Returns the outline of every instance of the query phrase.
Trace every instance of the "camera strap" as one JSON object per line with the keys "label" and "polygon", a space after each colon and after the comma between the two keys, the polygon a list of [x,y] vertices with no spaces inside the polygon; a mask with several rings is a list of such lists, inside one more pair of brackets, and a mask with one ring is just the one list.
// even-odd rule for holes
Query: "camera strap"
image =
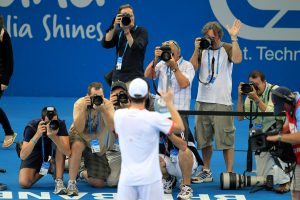
{"label": "camera strap", "polygon": [[[200,78],[200,72],[199,70],[198,74],[199,72],[198,77],[199,82],[205,85],[212,84],[213,84],[218,75],[219,71],[220,57],[221,47],[223,46],[223,42],[221,42],[219,47],[218,50],[217,57],[217,61],[216,72],[215,69],[215,59],[214,54],[212,60],[210,58],[210,49],[207,50],[207,55],[208,53],[207,60],[208,76],[206,80],[206,82],[201,81]],[[214,50],[211,51],[214,52]]]}

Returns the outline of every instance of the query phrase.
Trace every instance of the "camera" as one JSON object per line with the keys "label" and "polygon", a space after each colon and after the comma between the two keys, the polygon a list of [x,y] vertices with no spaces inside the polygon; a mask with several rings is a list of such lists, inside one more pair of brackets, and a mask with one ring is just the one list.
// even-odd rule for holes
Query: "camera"
{"label": "camera", "polygon": [[241,86],[242,94],[245,95],[253,91],[252,85],[255,89],[256,90],[258,90],[258,86],[253,82],[249,82],[251,83],[243,83]]}
{"label": "camera", "polygon": [[271,190],[273,187],[273,177],[272,175],[268,175],[266,178],[261,176],[248,176],[240,174],[234,173],[221,173],[220,175],[220,179],[221,189],[225,190],[227,189],[231,190],[235,190],[240,188],[256,186],[264,186],[267,190]]}
{"label": "camera", "polygon": [[131,21],[131,17],[130,19],[131,15],[127,13],[124,13],[122,16],[122,17],[121,21],[124,26],[126,26],[130,25]]}
{"label": "camera", "polygon": [[99,106],[103,103],[103,99],[102,96],[95,94],[90,97],[91,101],[91,105],[86,106],[89,108],[87,109],[92,109],[93,107],[93,105]]}
{"label": "camera", "polygon": [[206,49],[212,48],[214,40],[207,36],[205,37],[204,37],[198,40],[199,42],[200,40],[200,46],[199,48],[203,50]]}
{"label": "camera", "polygon": [[[49,123],[49,128],[52,130],[57,130],[59,127],[59,121],[57,120],[53,120],[53,117],[57,115],[57,113],[55,107],[52,107],[50,106],[45,108],[44,107],[43,112],[46,111],[46,113],[44,115],[43,120],[45,120],[45,117],[46,115],[49,120],[50,121],[48,123],[44,123],[44,125],[47,125]],[[43,136],[47,136],[47,132],[45,132],[44,131]]]}
{"label": "camera", "polygon": [[271,142],[266,140],[266,137],[269,136],[274,135],[278,135],[282,130],[283,124],[284,124],[283,120],[276,120],[276,122],[270,130],[266,132],[263,132],[262,129],[250,129],[249,145],[251,150],[257,152],[269,152],[272,156],[280,158],[283,162],[290,163],[294,163],[295,161],[295,154],[294,156],[292,145],[288,143],[280,142]]}
{"label": "camera", "polygon": [[172,51],[169,45],[164,45],[166,46],[162,46],[158,49],[162,50],[162,55],[161,53],[160,59],[166,62],[170,60],[172,57]]}
{"label": "camera", "polygon": [[121,103],[126,104],[124,103],[128,103],[128,95],[125,93],[127,92],[121,91],[117,94],[117,100],[119,104]]}

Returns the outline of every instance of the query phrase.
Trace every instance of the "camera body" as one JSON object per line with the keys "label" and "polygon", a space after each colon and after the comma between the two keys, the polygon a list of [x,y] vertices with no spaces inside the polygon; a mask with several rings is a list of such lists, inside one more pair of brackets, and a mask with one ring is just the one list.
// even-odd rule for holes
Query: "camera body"
{"label": "camera body", "polygon": [[128,103],[128,99],[129,99],[127,94],[125,93],[127,92],[121,91],[117,94],[117,98],[118,104],[123,103],[123,104]]}
{"label": "camera body", "polygon": [[172,57],[172,51],[169,45],[164,45],[166,46],[162,46],[158,49],[162,50],[162,55],[161,53],[160,59],[166,62],[170,60]]}
{"label": "camera body", "polygon": [[249,142],[250,148],[252,151],[259,152],[269,152],[272,156],[280,158],[283,162],[289,163],[293,163],[295,160],[295,154],[294,156],[292,145],[288,143],[280,142],[273,142],[267,141],[266,137],[269,136],[274,135],[278,135],[282,130],[283,124],[283,120],[276,120],[276,124],[274,128],[272,130],[265,132],[262,131],[262,129],[251,129],[250,132]]}
{"label": "camera body", "polygon": [[[48,124],[49,123],[49,127],[50,129],[56,131],[54,130],[58,130],[59,126],[59,121],[57,120],[53,120],[53,117],[57,115],[56,109],[53,107],[47,107],[46,110],[46,115],[49,120],[50,121],[48,123],[44,123],[44,125]],[[44,131],[43,136],[47,136],[47,132],[45,132]],[[45,117],[43,117],[43,120],[45,120]]]}
{"label": "camera body", "polygon": [[200,41],[200,47],[198,47],[202,50],[207,49],[211,49],[213,45],[214,41],[214,40],[207,36],[204,37],[199,39],[198,41]]}
{"label": "camera body", "polygon": [[121,23],[125,26],[126,26],[130,25],[131,21],[131,17],[130,19],[131,15],[127,13],[124,13],[122,16]]}
{"label": "camera body", "polygon": [[221,173],[220,175],[220,179],[221,189],[226,190],[224,189],[235,190],[241,188],[255,186],[264,186],[267,190],[271,190],[273,187],[273,177],[272,175],[268,175],[266,178],[261,176],[248,176],[240,174],[234,173]]}
{"label": "camera body", "polygon": [[103,103],[103,99],[102,96],[95,94],[91,96],[90,97],[91,101],[91,105],[86,106],[88,107],[86,108],[91,109],[93,108],[93,105],[99,106]]}
{"label": "camera body", "polygon": [[243,83],[241,86],[242,93],[243,95],[247,95],[249,93],[253,91],[252,85],[255,89],[256,90],[258,90],[258,86],[253,82],[248,82],[250,83]]}

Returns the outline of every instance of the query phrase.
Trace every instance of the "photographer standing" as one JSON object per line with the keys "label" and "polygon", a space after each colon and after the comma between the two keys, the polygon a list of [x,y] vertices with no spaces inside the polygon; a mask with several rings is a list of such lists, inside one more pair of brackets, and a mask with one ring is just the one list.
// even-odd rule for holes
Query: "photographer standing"
{"label": "photographer standing", "polygon": [[[7,88],[9,84],[10,79],[13,73],[13,51],[11,41],[11,39],[6,29],[5,29],[2,15],[0,15],[0,99]],[[6,148],[12,145],[17,135],[12,129],[9,121],[6,114],[2,108],[0,106],[0,123],[2,126],[4,130],[5,134],[5,138],[2,147]]]}
{"label": "photographer standing", "polygon": [[[145,71],[145,77],[154,79],[158,77],[159,78],[157,91],[160,93],[170,88],[174,91],[173,102],[177,110],[190,110],[190,106],[192,82],[195,74],[194,68],[190,62],[185,60],[181,55],[181,49],[178,43],[173,40],[168,40],[170,41],[163,42],[161,47],[156,47],[154,53],[154,59],[147,67]],[[160,147],[160,162],[163,175],[163,185],[165,193],[171,193],[174,185],[176,185],[176,176],[184,181],[179,194],[178,193],[178,198],[189,198],[192,196],[191,181],[191,174],[198,168],[198,163],[192,151],[188,148],[184,151],[176,149],[176,155],[170,155],[168,149],[163,151]],[[180,115],[184,124],[185,129],[184,133],[178,135],[177,137],[184,142],[187,143],[188,139],[194,140],[188,124],[188,116],[184,115]],[[175,156],[178,161],[176,162],[170,162],[170,156]],[[164,141],[174,147],[171,141],[168,143],[168,139],[164,139]],[[156,95],[156,103],[162,98]],[[161,112],[156,108],[158,112]],[[167,154],[163,153],[167,152]]]}
{"label": "photographer standing", "polygon": [[[239,112],[249,112],[251,104],[253,104],[252,107],[253,112],[274,112],[274,107],[273,103],[271,99],[272,90],[279,87],[266,82],[265,76],[262,71],[255,70],[250,73],[248,79],[250,84],[240,83],[238,90],[238,99],[236,111]],[[256,166],[256,171],[257,176],[267,177],[268,175],[272,175],[274,179],[274,184],[280,184],[280,186],[274,189],[277,192],[288,192],[290,187],[290,176],[284,172],[285,167],[288,165],[282,161],[278,158],[273,156],[268,152],[255,152]],[[270,117],[258,116],[254,118],[254,124],[253,128],[258,129],[262,129],[262,132],[270,132],[276,128],[276,121],[275,117]],[[238,120],[240,121],[244,120],[244,116],[238,116]],[[244,103],[243,101],[243,95],[247,95]],[[253,102],[250,104],[251,100]]]}
{"label": "photographer standing", "polygon": [[[194,42],[195,46],[193,54],[190,60],[194,67],[195,71],[200,67],[198,79],[199,81],[195,110],[202,111],[232,111],[232,101],[231,97],[232,85],[232,75],[233,63],[238,65],[242,60],[242,53],[239,46],[237,36],[241,27],[241,23],[239,20],[235,20],[232,27],[227,26],[227,30],[231,38],[231,44],[222,42],[223,32],[221,25],[217,22],[209,22],[202,28],[203,38],[196,38]],[[209,182],[213,181],[212,173],[210,169],[210,163],[213,151],[213,140],[216,139],[216,148],[222,150],[225,161],[227,172],[233,172],[234,148],[234,139],[235,129],[232,116],[206,116],[200,115],[195,117],[195,135],[198,145],[198,149],[202,149],[202,152],[204,164],[203,168],[192,181],[193,183]]]}
{"label": "photographer standing", "polygon": [[55,107],[45,107],[42,111],[42,118],[30,121],[26,126],[24,132],[24,139],[22,144],[22,148],[20,152],[21,163],[19,175],[19,183],[22,188],[31,188],[33,184],[37,182],[38,180],[49,172],[54,174],[55,180],[55,187],[54,194],[66,194],[67,191],[63,183],[63,179],[65,156],[70,156],[71,152],[69,142],[69,138],[65,122],[64,120],[59,120]]}
{"label": "photographer standing", "polygon": [[107,31],[102,41],[102,46],[105,48],[111,48],[116,47],[116,55],[115,66],[112,71],[112,77],[105,77],[109,83],[119,80],[126,83],[138,77],[143,77],[144,69],[144,59],[148,42],[148,33],[146,29],[135,24],[135,19],[133,9],[130,4],[126,4],[121,6],[120,5],[117,15],[113,20],[112,24]]}
{"label": "photographer standing", "polygon": [[286,115],[287,120],[283,127],[283,131],[277,135],[273,136],[268,136],[267,139],[268,141],[289,143],[293,145],[293,149],[296,160],[296,167],[295,167],[291,186],[290,188],[292,192],[292,200],[300,200],[300,130],[300,96],[299,92],[291,92],[291,90],[285,87],[278,87],[277,89],[273,90],[272,95],[272,100],[274,104],[274,114],[277,115],[281,114],[284,110]]}
{"label": "photographer standing", "polygon": [[70,139],[72,155],[69,160],[69,180],[67,189],[68,191],[68,195],[78,196],[78,190],[76,184],[76,179],[80,165],[81,159],[83,157],[86,170],[82,171],[79,176],[84,178],[89,184],[95,187],[101,187],[105,186],[105,182],[110,174],[110,169],[108,161],[106,157],[106,150],[114,143],[111,139],[114,130],[113,119],[114,109],[112,103],[104,97],[102,83],[94,82],[88,86],[88,93],[86,96],[79,99],[75,102],[73,112],[73,123],[70,129]]}

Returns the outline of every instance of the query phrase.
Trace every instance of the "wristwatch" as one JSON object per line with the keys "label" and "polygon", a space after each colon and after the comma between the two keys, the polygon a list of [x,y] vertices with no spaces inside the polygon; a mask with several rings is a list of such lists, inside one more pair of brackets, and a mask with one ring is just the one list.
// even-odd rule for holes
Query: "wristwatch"
{"label": "wristwatch", "polygon": [[174,68],[171,70],[175,73],[177,70],[178,69]]}

